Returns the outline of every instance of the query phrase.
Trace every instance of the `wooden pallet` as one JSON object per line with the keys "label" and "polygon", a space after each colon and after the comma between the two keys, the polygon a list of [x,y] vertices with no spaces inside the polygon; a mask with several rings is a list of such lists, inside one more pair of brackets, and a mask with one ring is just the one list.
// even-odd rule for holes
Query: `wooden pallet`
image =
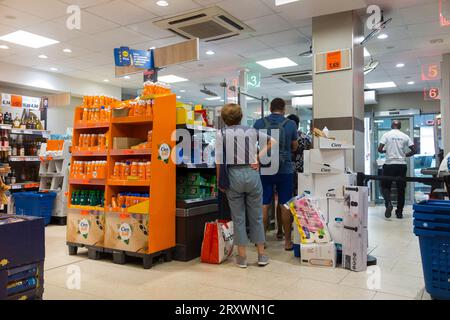
{"label": "wooden pallet", "polygon": [[142,262],[144,269],[151,269],[154,263],[163,262],[168,262],[172,261],[173,248],[169,249],[159,252],[151,254],[145,254],[105,248],[102,247],[90,246],[82,244],[71,243],[67,243],[69,250],[69,255],[77,255],[78,249],[80,247],[88,249],[88,258],[92,260],[99,260],[105,257],[112,258],[113,263],[122,265],[127,263],[128,258],[135,258],[142,259]]}

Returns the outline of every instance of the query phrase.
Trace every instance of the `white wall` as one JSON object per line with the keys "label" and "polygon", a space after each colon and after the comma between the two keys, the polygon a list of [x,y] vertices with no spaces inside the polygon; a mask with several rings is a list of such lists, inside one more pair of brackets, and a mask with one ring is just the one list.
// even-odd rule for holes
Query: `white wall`
{"label": "white wall", "polygon": [[406,93],[401,93],[378,95],[378,104],[374,105],[365,105],[365,112],[370,112],[385,111],[395,109],[420,109],[424,113],[440,113],[440,101],[425,101],[424,97],[422,92],[410,92]]}

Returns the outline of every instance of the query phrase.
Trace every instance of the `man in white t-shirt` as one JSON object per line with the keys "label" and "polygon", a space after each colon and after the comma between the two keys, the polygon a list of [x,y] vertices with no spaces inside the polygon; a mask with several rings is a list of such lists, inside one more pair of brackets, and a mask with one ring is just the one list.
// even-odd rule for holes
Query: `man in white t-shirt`
{"label": "man in white t-shirt", "polygon": [[[383,135],[380,141],[378,152],[386,154],[386,161],[383,167],[383,176],[406,177],[407,171],[407,158],[417,153],[413,142],[410,137],[401,131],[401,122],[397,120],[392,122],[392,130]],[[392,181],[385,181],[383,180],[381,184],[383,197],[385,201],[386,208],[385,217],[390,218],[392,214],[393,208],[391,200],[391,191]],[[396,182],[398,193],[398,197],[396,215],[398,219],[403,219],[403,210],[405,203],[405,199],[406,181],[404,182]]]}

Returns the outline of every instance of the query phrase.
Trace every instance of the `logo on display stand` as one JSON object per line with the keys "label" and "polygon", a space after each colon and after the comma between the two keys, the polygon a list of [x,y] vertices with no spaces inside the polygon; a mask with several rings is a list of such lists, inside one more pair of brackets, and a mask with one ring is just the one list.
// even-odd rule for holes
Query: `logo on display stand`
{"label": "logo on display stand", "polygon": [[79,233],[86,239],[88,236],[90,228],[90,224],[88,220],[86,219],[82,219],[79,223],[78,230],[79,228]]}
{"label": "logo on display stand", "polygon": [[171,155],[171,149],[169,145],[167,144],[160,144],[158,148],[158,160],[160,160],[166,163],[166,164],[169,163],[170,153]]}
{"label": "logo on display stand", "polygon": [[122,223],[119,227],[119,234],[118,238],[128,245],[132,235],[132,227],[127,223]]}

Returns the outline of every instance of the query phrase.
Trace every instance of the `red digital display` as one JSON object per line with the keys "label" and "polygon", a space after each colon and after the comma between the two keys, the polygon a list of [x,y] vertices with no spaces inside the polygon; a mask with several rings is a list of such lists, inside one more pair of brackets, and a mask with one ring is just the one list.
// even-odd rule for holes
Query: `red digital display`
{"label": "red digital display", "polygon": [[439,80],[441,79],[441,74],[440,65],[437,63],[429,63],[431,64],[426,64],[422,65],[421,75],[422,81],[426,81]]}
{"label": "red digital display", "polygon": [[440,93],[439,88],[432,88],[430,89],[424,89],[424,97],[425,101],[440,100]]}
{"label": "red digital display", "polygon": [[441,26],[447,27],[445,26],[450,26],[450,0],[439,0],[439,10],[440,22]]}

